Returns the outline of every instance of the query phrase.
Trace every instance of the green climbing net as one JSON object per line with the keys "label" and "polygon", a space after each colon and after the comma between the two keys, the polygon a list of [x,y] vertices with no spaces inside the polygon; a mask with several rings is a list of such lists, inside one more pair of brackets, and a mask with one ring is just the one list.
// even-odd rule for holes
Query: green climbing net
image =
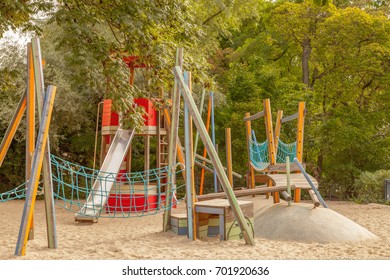
{"label": "green climbing net", "polygon": [[[89,205],[86,207],[97,209],[91,209],[98,217],[125,218],[152,215],[175,206],[177,202],[175,196],[172,201],[167,203],[165,199],[166,195],[165,191],[170,179],[172,175],[181,172],[178,168],[179,164],[141,172],[123,173],[113,173],[96,170],[79,165],[51,155],[52,175],[54,198],[57,205],[71,212],[80,213],[81,209],[85,209],[86,202],[89,196],[100,196],[105,205]],[[26,183],[24,183],[13,190],[0,194],[0,202],[4,202],[16,199],[23,199],[26,195]],[[97,189],[92,187],[98,181],[102,187]],[[184,185],[173,188],[174,193]],[[106,185],[110,185],[110,189],[105,188]]]}

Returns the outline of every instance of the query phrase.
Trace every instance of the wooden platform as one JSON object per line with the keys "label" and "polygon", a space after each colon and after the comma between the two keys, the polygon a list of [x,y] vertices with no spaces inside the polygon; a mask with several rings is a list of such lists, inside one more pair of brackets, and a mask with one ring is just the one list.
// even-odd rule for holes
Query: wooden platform
{"label": "wooden platform", "polygon": [[[241,230],[237,222],[233,212],[227,199],[212,199],[214,200],[201,201],[195,203],[195,210],[197,217],[197,236],[200,238],[207,236],[213,231],[214,232],[215,228],[208,228],[211,227],[215,227],[217,214],[219,219],[219,228],[220,240],[242,239]],[[250,228],[254,228],[253,223],[254,225],[253,201],[244,201],[238,200],[237,202],[249,224],[251,224]]]}
{"label": "wooden platform", "polygon": [[[290,183],[291,185],[295,185],[296,188],[307,189],[311,189],[310,185],[306,179],[303,174],[299,173],[297,174],[290,174]],[[264,177],[268,177],[273,183],[273,186],[286,186],[287,184],[287,178],[286,174],[266,174],[268,175],[264,175]],[[309,175],[309,177],[313,183],[316,188],[318,189],[318,184],[317,180],[313,177]]]}

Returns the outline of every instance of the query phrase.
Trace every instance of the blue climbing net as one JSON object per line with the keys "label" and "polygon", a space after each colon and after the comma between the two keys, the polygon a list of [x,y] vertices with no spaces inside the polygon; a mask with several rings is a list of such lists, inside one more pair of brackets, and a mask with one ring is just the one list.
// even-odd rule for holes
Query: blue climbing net
{"label": "blue climbing net", "polygon": [[[79,213],[84,210],[84,214],[89,212],[85,212],[86,207],[94,213],[94,217],[122,218],[139,217],[156,214],[167,209],[173,208],[177,204],[177,200],[174,195],[172,201],[166,202],[166,188],[171,179],[172,175],[182,171],[177,168],[180,164],[140,172],[124,173],[117,173],[105,172],[85,167],[65,160],[51,154],[53,190],[55,202],[58,206],[75,213]],[[16,199],[21,199],[26,197],[26,183],[24,183],[14,189],[4,193],[0,194],[0,202],[4,202]],[[98,197],[104,203],[96,204],[86,203],[90,198]],[[173,187],[173,193],[184,186],[183,185]],[[93,186],[100,185],[99,189]],[[42,187],[38,186],[41,193]]]}
{"label": "blue climbing net", "polygon": [[[268,140],[264,141],[265,142],[258,143],[255,135],[253,130],[252,132],[252,136],[249,142],[249,146],[250,158],[252,163],[257,169],[262,170],[266,169],[270,164],[268,148]],[[296,156],[296,152],[297,142],[289,143],[285,143],[278,138],[278,144],[276,150],[276,163],[286,163],[286,157],[289,156],[291,160]]]}

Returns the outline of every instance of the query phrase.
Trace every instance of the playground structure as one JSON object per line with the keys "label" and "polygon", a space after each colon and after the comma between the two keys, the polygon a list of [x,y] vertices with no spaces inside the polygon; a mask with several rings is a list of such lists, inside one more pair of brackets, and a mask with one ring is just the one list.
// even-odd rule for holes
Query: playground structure
{"label": "playground structure", "polygon": [[[285,200],[291,201],[291,193],[287,192],[287,185],[294,185],[294,202],[300,202],[301,196],[301,189],[307,189],[315,207],[319,207],[321,198],[317,191],[318,183],[315,179],[304,171],[305,165],[301,164],[303,155],[304,121],[306,111],[304,102],[299,102],[298,112],[287,117],[283,117],[283,111],[279,110],[277,116],[275,131],[273,130],[271,108],[269,99],[263,100],[263,111],[257,113],[253,115],[246,113],[244,119],[246,131],[249,172],[247,174],[247,182],[248,188],[255,189],[255,183],[262,183],[267,185],[269,190],[273,195],[274,203],[280,202],[279,191]],[[281,127],[283,123],[289,122],[297,118],[297,132],[296,141],[292,143],[285,143],[280,139]],[[253,120],[264,118],[266,135],[266,140],[258,144],[254,131],[251,129]],[[289,164],[289,159],[294,159],[293,164]],[[290,175],[290,171],[295,172]],[[281,189],[280,186],[286,186]],[[289,173],[287,177],[285,173]],[[254,174],[258,172],[261,174]]]}
{"label": "playground structure", "polygon": [[[140,131],[122,129],[120,123],[120,114],[114,112],[111,99],[103,101],[101,155],[101,166],[99,170],[83,167],[50,154],[48,143],[48,132],[55,91],[53,87],[48,87],[43,108],[41,125],[33,160],[31,158],[31,144],[34,137],[31,133],[31,109],[29,109],[28,140],[26,158],[32,161],[31,177],[26,177],[27,184],[23,184],[14,190],[1,195],[2,200],[27,197],[15,255],[25,255],[27,232],[32,232],[32,211],[38,189],[40,169],[43,164],[44,188],[48,225],[49,248],[57,248],[54,213],[54,203],[75,213],[75,221],[97,222],[99,217],[119,217],[124,218],[151,215],[164,211],[163,220],[163,231],[171,230],[178,234],[187,234],[190,240],[206,237],[211,233],[220,235],[221,240],[244,239],[247,244],[254,245],[254,220],[253,203],[236,200],[238,196],[273,193],[275,203],[279,201],[279,190],[287,201],[291,200],[290,190],[295,189],[295,201],[299,202],[298,189],[309,189],[312,197],[318,207],[317,182],[304,171],[302,164],[304,103],[300,104],[298,113],[285,118],[279,113],[274,139],[269,100],[264,100],[264,111],[251,116],[247,113],[244,119],[246,123],[250,173],[248,190],[233,191],[233,176],[242,177],[232,169],[231,138],[230,128],[226,129],[226,147],[227,169],[221,164],[216,148],[214,127],[213,94],[210,93],[206,124],[204,124],[201,116],[205,95],[203,90],[200,113],[192,96],[191,72],[182,71],[183,53],[182,49],[178,49],[176,57],[176,65],[174,69],[175,82],[171,100],[172,106],[165,105],[157,109],[149,99],[140,98],[135,100],[135,106],[143,106],[145,110],[144,125]],[[132,151],[132,140],[137,136],[144,136],[144,172],[131,172]],[[25,107],[29,108],[29,98],[22,100],[1,146],[0,162],[2,162]],[[298,117],[298,143],[290,146],[279,139],[281,124],[297,117]],[[171,213],[177,202],[175,194],[178,188],[176,178],[180,172],[183,176],[185,183],[186,214]],[[264,116],[267,134],[266,142],[259,144],[251,130],[251,121]],[[31,58],[34,63],[35,85],[29,87],[28,92],[34,92],[34,86],[38,94],[44,92],[42,65]],[[206,170],[214,173],[214,193],[203,195],[204,174]],[[184,104],[184,147],[182,147],[178,136],[181,96]],[[150,137],[157,137],[156,169],[150,169]],[[130,85],[134,84],[135,68],[145,67],[136,63],[136,58],[130,57],[126,62],[130,69]],[[194,171],[195,165],[201,167],[201,180],[198,194],[195,187]],[[195,154],[199,136],[204,144],[204,152],[202,156]],[[32,50],[37,43],[37,61],[41,61],[39,40],[34,38]],[[291,171],[299,171],[303,173],[290,174],[289,157],[296,158],[291,166]],[[266,187],[255,187],[256,182],[267,183]],[[193,123],[197,130],[194,148]],[[218,192],[218,183],[224,192]],[[211,138],[208,133],[211,124]],[[254,174],[255,171],[267,174]]]}
{"label": "playground structure", "polygon": [[[49,248],[57,248],[56,228],[51,169],[50,162],[49,129],[56,90],[56,86],[48,86],[45,93],[43,74],[43,61],[41,55],[39,39],[35,38],[27,46],[27,88],[12,119],[0,146],[0,166],[2,164],[12,140],[19,125],[24,112],[26,111],[26,188],[24,195],[26,199],[23,211],[17,243],[15,251],[15,255],[25,255],[28,240],[34,239],[34,229],[33,218],[34,208],[38,187],[41,170],[43,170],[43,188],[45,195],[45,202],[48,245]],[[39,127],[37,140],[35,143],[35,103],[36,102],[38,111]]]}

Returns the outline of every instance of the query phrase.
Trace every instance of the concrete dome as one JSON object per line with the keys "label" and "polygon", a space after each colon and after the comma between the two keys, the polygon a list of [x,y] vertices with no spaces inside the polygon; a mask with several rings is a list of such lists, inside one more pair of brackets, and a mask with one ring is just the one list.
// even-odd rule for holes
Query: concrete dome
{"label": "concrete dome", "polygon": [[313,204],[293,203],[290,208],[285,202],[278,204],[272,204],[264,207],[255,213],[255,237],[276,240],[293,241],[309,243],[312,242],[324,243],[335,242],[344,242],[359,241],[377,238],[374,234],[351,220],[330,209],[321,207],[317,208],[313,208]]}

